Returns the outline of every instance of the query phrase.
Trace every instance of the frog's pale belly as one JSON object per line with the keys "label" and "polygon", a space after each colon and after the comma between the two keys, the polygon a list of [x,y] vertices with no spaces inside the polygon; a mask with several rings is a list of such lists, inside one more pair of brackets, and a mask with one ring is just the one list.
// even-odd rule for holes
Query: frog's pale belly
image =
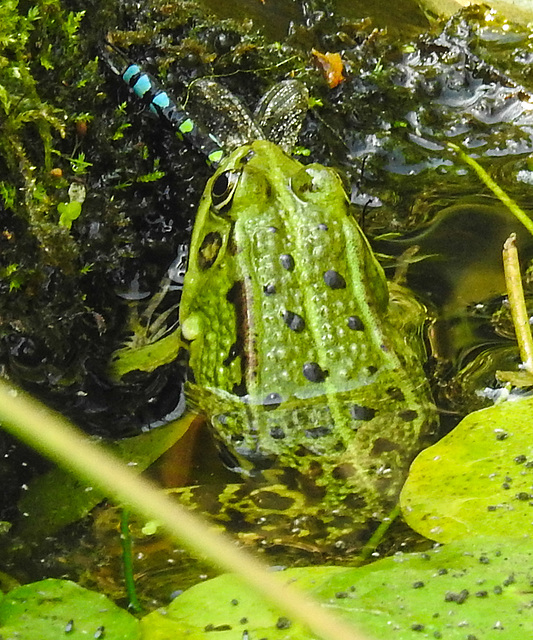
{"label": "frog's pale belly", "polygon": [[[314,545],[342,538],[361,521],[385,515],[398,494],[411,461],[434,426],[435,414],[424,372],[420,331],[424,310],[401,292],[391,302],[382,270],[356,222],[351,216],[340,180],[334,172],[318,165],[302,166],[271,143],[260,140],[233,153],[209,183],[197,217],[180,313],[184,338],[190,341],[190,378],[186,388],[189,403],[206,415],[218,440],[236,469],[267,486],[255,494],[260,504],[267,493],[275,513],[288,534],[300,520],[312,518],[319,528],[312,535],[308,526],[297,535]],[[234,496],[228,499],[232,509],[243,513],[245,506]]]}

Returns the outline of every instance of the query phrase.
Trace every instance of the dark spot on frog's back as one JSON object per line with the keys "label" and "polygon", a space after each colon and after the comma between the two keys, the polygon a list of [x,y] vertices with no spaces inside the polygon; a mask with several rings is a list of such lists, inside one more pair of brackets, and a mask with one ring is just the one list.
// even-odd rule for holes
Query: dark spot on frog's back
{"label": "dark spot on frog's back", "polygon": [[318,426],[320,427],[315,427],[310,429],[306,429],[305,432],[306,437],[314,439],[320,438],[329,435],[331,432],[331,428],[323,426]]}
{"label": "dark spot on frog's back", "polygon": [[220,233],[216,232],[209,232],[204,238],[197,255],[198,266],[200,270],[205,270],[212,266],[216,260],[222,246],[222,237]]}
{"label": "dark spot on frog's back", "polygon": [[270,428],[270,434],[272,438],[276,440],[280,440],[285,439],[286,435],[282,427],[278,426],[277,426]]}
{"label": "dark spot on frog's back", "polygon": [[405,401],[405,397],[402,391],[397,387],[390,387],[386,390],[389,398],[401,402]]}
{"label": "dark spot on frog's back", "polygon": [[283,268],[287,270],[287,271],[291,271],[293,270],[295,265],[294,258],[289,254],[281,254],[280,257],[280,262]]}
{"label": "dark spot on frog's back", "polygon": [[278,393],[273,392],[267,395],[264,399],[262,404],[266,410],[270,410],[275,409],[279,407],[283,400],[282,396]]}
{"label": "dark spot on frog's back", "polygon": [[230,349],[225,364],[230,364],[234,354],[233,347],[235,346],[236,351],[235,356],[240,356],[241,374],[241,382],[234,386],[233,393],[240,397],[245,396],[247,392],[246,385],[246,374],[250,367],[249,359],[244,346],[249,330],[248,319],[244,309],[244,283],[239,280],[234,282],[226,295],[227,301],[235,307],[235,334],[237,338],[234,344]]}
{"label": "dark spot on frog's back", "polygon": [[400,411],[398,414],[400,418],[406,422],[410,422],[415,420],[418,416],[418,415],[417,411],[408,409],[406,410]]}
{"label": "dark spot on frog's back", "polygon": [[325,284],[332,289],[342,289],[346,288],[346,282],[343,276],[336,271],[332,269],[325,271],[323,277]]}
{"label": "dark spot on frog's back", "polygon": [[282,511],[291,507],[294,502],[292,498],[286,496],[282,496],[272,491],[264,490],[254,495],[252,499],[256,506],[262,509],[268,509]]}
{"label": "dark spot on frog's back", "polygon": [[313,382],[321,382],[328,376],[328,372],[323,370],[318,363],[314,362],[308,362],[303,365],[303,374],[308,381]]}
{"label": "dark spot on frog's back", "polygon": [[349,410],[351,415],[355,420],[368,421],[372,420],[376,414],[376,410],[372,408],[356,404],[352,404]]}
{"label": "dark spot on frog's back", "polygon": [[351,509],[359,509],[364,508],[367,504],[366,499],[362,495],[355,493],[351,493],[346,496],[343,501],[346,506]]}
{"label": "dark spot on frog's back", "polygon": [[364,329],[364,325],[362,321],[359,317],[360,316],[353,315],[348,317],[347,322],[348,327],[352,330],[357,331],[363,331]]}
{"label": "dark spot on frog's back", "polygon": [[322,466],[318,460],[311,460],[308,466],[307,475],[311,478],[317,478],[323,476],[324,471]]}
{"label": "dark spot on frog's back", "polygon": [[397,450],[399,448],[397,444],[390,440],[385,438],[377,438],[375,442],[371,451],[372,455],[378,455],[389,452]]}
{"label": "dark spot on frog's back", "polygon": [[353,465],[349,463],[344,463],[337,466],[332,470],[332,475],[334,479],[340,479],[340,480],[349,478],[355,474],[355,469]]}
{"label": "dark spot on frog's back", "polygon": [[283,319],[285,323],[292,331],[297,332],[301,332],[305,327],[305,322],[303,318],[298,314],[291,311],[285,311],[283,314]]}

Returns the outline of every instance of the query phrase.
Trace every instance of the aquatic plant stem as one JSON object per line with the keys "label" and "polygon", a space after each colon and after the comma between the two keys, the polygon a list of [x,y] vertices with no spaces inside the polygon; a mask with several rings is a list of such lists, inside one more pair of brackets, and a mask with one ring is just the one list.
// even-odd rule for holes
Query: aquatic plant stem
{"label": "aquatic plant stem", "polygon": [[458,145],[451,143],[447,143],[448,147],[456,152],[465,163],[472,167],[478,176],[482,181],[500,200],[511,212],[526,228],[533,236],[533,221],[528,216],[510,196],[495,182],[479,163],[464,152]]}
{"label": "aquatic plant stem", "polygon": [[135,612],[141,612],[142,608],[137,596],[135,584],[133,564],[133,545],[129,526],[130,518],[130,509],[124,508],[121,510],[120,529],[120,536],[122,551],[124,579],[129,602],[129,609]]}
{"label": "aquatic plant stem", "polygon": [[124,504],[148,520],[156,519],[166,531],[194,553],[208,559],[215,567],[236,573],[251,587],[294,620],[298,620],[322,640],[371,640],[329,613],[326,609],[293,587],[289,587],[283,579],[283,574],[276,575],[268,572],[266,566],[234,545],[228,537],[215,533],[196,515],[191,513],[167,496],[154,484],[140,478],[101,447],[79,432],[64,418],[27,394],[0,379],[0,422],[5,429],[88,484],[97,488],[120,504]]}
{"label": "aquatic plant stem", "polygon": [[396,518],[400,515],[401,511],[399,502],[391,511],[388,515],[379,525],[363,548],[360,555],[362,560],[365,561],[369,559],[381,542]]}
{"label": "aquatic plant stem", "polygon": [[520,354],[523,364],[523,369],[533,373],[533,339],[528,314],[524,297],[518,254],[516,246],[516,234],[512,233],[504,244],[503,253],[503,261],[507,293],[514,327]]}

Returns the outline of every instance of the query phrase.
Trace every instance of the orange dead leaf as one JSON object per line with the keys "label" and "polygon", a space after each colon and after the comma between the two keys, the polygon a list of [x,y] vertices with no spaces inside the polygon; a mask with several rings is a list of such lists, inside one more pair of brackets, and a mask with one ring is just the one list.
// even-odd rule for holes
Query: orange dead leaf
{"label": "orange dead leaf", "polygon": [[312,52],[317,62],[322,69],[326,78],[329,87],[333,88],[344,81],[343,70],[343,62],[339,53],[331,53],[327,52],[324,54],[313,48]]}

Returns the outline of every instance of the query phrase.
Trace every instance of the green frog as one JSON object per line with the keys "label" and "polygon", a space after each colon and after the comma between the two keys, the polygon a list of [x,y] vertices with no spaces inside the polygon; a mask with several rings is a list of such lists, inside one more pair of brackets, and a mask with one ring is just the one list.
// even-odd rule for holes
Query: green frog
{"label": "green frog", "polygon": [[189,374],[185,389],[190,408],[205,415],[229,466],[254,482],[227,493],[225,506],[234,510],[237,524],[253,505],[262,507],[261,528],[270,543],[292,538],[305,547],[331,545],[340,550],[358,546],[362,523],[383,518],[396,501],[410,463],[432,431],[436,414],[423,369],[424,355],[422,330],[426,310],[397,285],[388,285],[383,272],[352,213],[340,178],[333,170],[317,164],[303,166],[271,141],[259,140],[238,148],[225,160],[208,183],[196,217],[180,309],[181,332],[189,352]]}
{"label": "green frog", "polygon": [[[226,487],[209,500],[194,491],[193,499],[228,527],[265,544],[287,544],[308,549],[344,552],[359,547],[368,533],[368,525],[381,521],[395,504],[412,459],[431,437],[437,419],[423,367],[425,357],[423,334],[426,310],[402,287],[388,281],[354,215],[337,172],[318,164],[304,165],[289,155],[306,111],[307,95],[300,83],[289,81],[265,95],[254,120],[233,97],[208,83],[202,88],[207,96],[217,92],[222,112],[236,112],[235,119],[247,120],[246,134],[225,143],[212,136],[207,154],[218,167],[207,185],[196,216],[180,306],[180,340],[188,352],[188,373],[185,392],[189,408],[205,417],[218,444],[225,464],[245,478],[242,484]],[[136,93],[141,84],[160,113],[167,108],[161,90],[137,68],[121,73]],[[196,125],[179,112],[180,127],[191,131]],[[221,149],[235,149],[224,159]]]}

